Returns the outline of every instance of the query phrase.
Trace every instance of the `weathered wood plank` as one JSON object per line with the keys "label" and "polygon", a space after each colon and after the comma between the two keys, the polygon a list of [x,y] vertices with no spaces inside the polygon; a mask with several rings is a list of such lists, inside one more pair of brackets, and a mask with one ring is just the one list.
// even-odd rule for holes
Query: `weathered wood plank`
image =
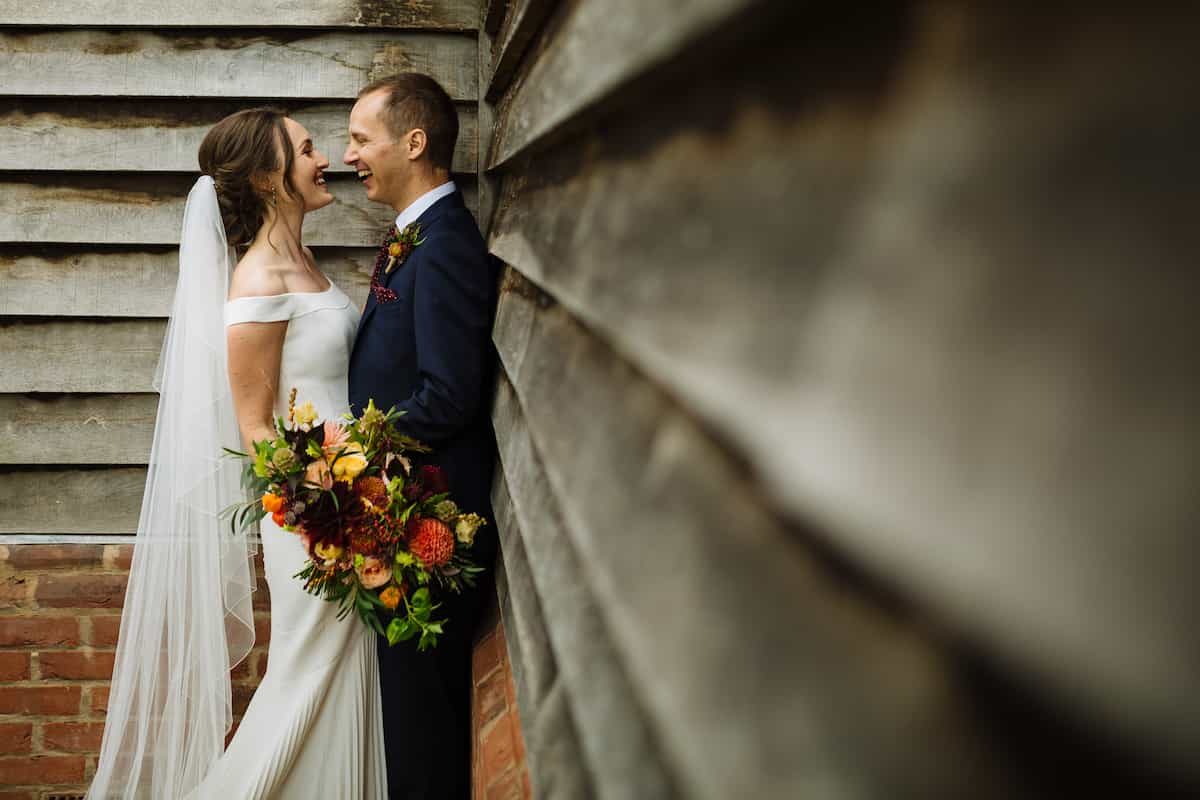
{"label": "weathered wood plank", "polygon": [[[107,244],[177,244],[187,192],[194,182],[194,176],[173,174],[148,177],[121,175],[84,175],[72,173],[53,177],[10,176],[0,183],[0,242]],[[396,215],[390,207],[368,201],[364,190],[351,175],[330,176],[328,187],[337,200],[329,206],[314,213],[305,221],[305,242],[311,246],[376,247]],[[455,176],[472,211],[477,207],[475,183],[471,176]]]}
{"label": "weathered wood plank", "polygon": [[569,536],[565,535],[562,515],[548,485],[544,471],[527,432],[522,413],[508,380],[500,379],[494,413],[503,469],[494,492],[496,513],[507,515],[501,533],[505,552],[519,548],[526,556],[537,595],[553,599],[543,605],[545,620],[572,717],[588,721],[578,732],[580,746],[598,798],[665,798],[675,796],[669,769],[648,723],[634,686],[619,660],[592,587]]}
{"label": "weathered wood plank", "polygon": [[504,485],[499,478],[492,495],[503,505],[495,510],[495,524],[503,555],[505,600],[511,611],[509,618],[505,619],[506,639],[519,660],[513,662],[513,671],[518,673],[523,690],[521,699],[523,708],[531,715],[537,712],[558,673],[557,665],[549,644],[541,601],[532,575],[519,525],[513,513]]}
{"label": "weathered wood plank", "polygon": [[482,24],[481,32],[485,33],[489,36],[494,36],[498,31],[505,17],[509,0],[484,0],[483,6],[481,10]]}
{"label": "weathered wood plank", "polygon": [[[138,317],[142,318],[163,317],[170,313],[177,278],[178,256],[175,249],[133,250],[119,248],[100,250],[71,246],[48,247],[10,246],[0,248],[0,315],[31,316]],[[321,269],[360,306],[365,303],[375,252],[374,248],[316,248],[314,254]]]}
{"label": "weathered wood plank", "polygon": [[585,768],[578,739],[579,724],[573,718],[563,682],[559,680],[555,682],[544,704],[532,718],[521,717],[522,731],[530,740],[527,744],[530,774],[536,798],[568,798],[572,800],[590,800],[597,795],[589,781],[590,776]]}
{"label": "weathered wood plank", "polygon": [[[219,119],[252,103],[206,102],[162,100],[149,104],[145,101],[0,99],[0,170],[198,172],[197,152],[204,135]],[[350,172],[352,167],[341,163],[347,140],[347,122],[351,103],[315,104],[279,104],[308,129],[317,147],[330,159],[330,172]],[[474,173],[478,165],[477,116],[474,105],[459,104],[460,132],[453,163],[455,171]]]}
{"label": "weathered wood plank", "polygon": [[145,468],[111,468],[107,469],[65,471],[27,470],[0,472],[0,533],[35,534],[39,533],[126,534],[135,532],[146,475]]}
{"label": "weathered wood plank", "polygon": [[157,394],[126,394],[87,396],[31,396],[0,394],[0,464],[59,465],[143,465],[148,463],[158,402]]}
{"label": "weathered wood plank", "polygon": [[435,76],[456,100],[477,99],[476,50],[474,37],[426,33],[325,33],[272,31],[271,35],[238,36],[225,33],[206,36],[142,31],[55,31],[37,32],[0,31],[0,95],[75,96],[242,97],[321,99],[353,99],[359,88],[375,78],[400,70],[415,70]]}
{"label": "weathered wood plank", "polygon": [[476,29],[479,23],[479,8],[476,0],[336,0],[317,3],[282,3],[277,0],[244,0],[234,3],[206,0],[188,3],[158,1],[130,3],[125,0],[83,0],[69,4],[23,2],[19,0],[0,0],[0,20],[11,26],[98,27],[144,28],[150,20],[156,28],[195,27],[260,28],[264,26],[338,28],[393,28],[467,31]]}
{"label": "weathered wood plank", "polygon": [[[555,306],[543,308],[510,282],[501,302],[494,335],[551,492],[562,511],[558,550],[576,549],[587,585],[595,587],[599,611],[684,796],[701,798],[838,796],[851,797],[1013,796],[1013,789],[995,763],[1001,754],[974,749],[980,741],[943,656],[929,641],[854,594],[767,511],[739,465],[711,442],[691,418]],[[558,603],[544,608],[553,642]],[[530,474],[526,460],[505,476]],[[536,576],[535,549],[526,529],[526,542]],[[565,655],[556,651],[562,675],[568,674]],[[536,520],[546,513],[539,503],[530,512]]]}
{"label": "weathered wood plank", "polygon": [[684,48],[693,41],[731,19],[748,14],[759,3],[755,0],[697,0],[682,5],[645,3],[640,0],[583,0],[574,4],[556,27],[554,41],[541,53],[513,97],[507,98],[499,117],[490,151],[489,168],[499,167],[589,107]]}
{"label": "weathered wood plank", "polygon": [[61,321],[31,320],[0,322],[0,362],[5,366],[0,380],[0,393],[44,392],[83,392],[144,393],[153,391],[152,380],[166,330],[165,320],[126,319],[102,321],[83,320]]}
{"label": "weathered wood plank", "polygon": [[[1086,26],[1064,14],[1041,37],[981,11],[921,18],[912,37],[895,38],[908,23],[885,18],[861,30],[848,11],[818,28],[829,42],[804,39],[745,53],[736,82],[723,69],[691,70],[684,84],[660,86],[660,97],[678,97],[589,142],[512,164],[492,237],[492,249],[544,287],[637,367],[661,382],[750,463],[778,507],[821,526],[835,550],[995,653],[1095,726],[1187,771],[1200,747],[1200,707],[1193,702],[1200,670],[1200,633],[1189,613],[1200,601],[1191,566],[1200,507],[1195,488],[1200,381],[1193,366],[1196,229],[1180,188],[1200,173],[1200,118],[1177,107],[1194,27],[1173,12],[1145,20],[1134,14]],[[807,92],[795,92],[794,75],[810,75]],[[1127,157],[1130,152],[1157,153],[1155,161]]]}
{"label": "weathered wood plank", "polygon": [[486,87],[486,98],[494,103],[508,87],[528,46],[550,14],[559,5],[555,0],[514,0],[508,7],[503,23],[496,37],[492,51],[490,77]]}

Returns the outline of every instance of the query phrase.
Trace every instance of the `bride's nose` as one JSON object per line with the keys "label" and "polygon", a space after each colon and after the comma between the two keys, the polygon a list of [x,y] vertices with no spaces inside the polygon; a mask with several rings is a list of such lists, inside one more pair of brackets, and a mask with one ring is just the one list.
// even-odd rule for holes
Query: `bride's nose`
{"label": "bride's nose", "polygon": [[324,154],[317,150],[315,153],[318,168],[322,170],[327,169],[330,165],[328,158]]}

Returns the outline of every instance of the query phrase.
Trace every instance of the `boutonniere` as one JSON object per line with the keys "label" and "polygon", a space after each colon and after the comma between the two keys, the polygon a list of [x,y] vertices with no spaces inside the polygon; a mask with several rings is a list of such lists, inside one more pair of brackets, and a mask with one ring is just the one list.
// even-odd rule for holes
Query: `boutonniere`
{"label": "boutonniere", "polygon": [[389,274],[395,268],[403,264],[413,249],[423,243],[424,239],[420,237],[420,225],[412,222],[401,231],[394,234],[385,241],[387,258],[383,274]]}

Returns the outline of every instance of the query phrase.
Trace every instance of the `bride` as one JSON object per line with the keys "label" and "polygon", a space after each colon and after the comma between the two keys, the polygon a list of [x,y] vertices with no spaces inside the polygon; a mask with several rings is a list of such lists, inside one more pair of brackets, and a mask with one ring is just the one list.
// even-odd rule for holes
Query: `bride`
{"label": "bride", "polygon": [[[189,194],[181,239],[178,286],[156,381],[161,398],[119,639],[108,714],[97,771],[87,798],[230,799],[307,797],[385,800],[387,793],[375,636],[352,615],[339,622],[335,605],[305,593],[294,576],[308,557],[299,539],[265,518],[260,529],[272,612],[267,671],[227,749],[223,745],[233,719],[229,673],[254,644],[252,543],[218,515],[240,498],[237,462],[219,457],[222,448],[274,436],[272,418],[286,414],[292,387],[328,420],[348,410],[347,369],[358,316],[349,298],[320,271],[300,237],[305,214],[334,202],[322,176],[329,163],[299,123],[270,108],[235,113],[214,126],[199,148],[202,175]],[[235,247],[246,250],[231,271]]]}

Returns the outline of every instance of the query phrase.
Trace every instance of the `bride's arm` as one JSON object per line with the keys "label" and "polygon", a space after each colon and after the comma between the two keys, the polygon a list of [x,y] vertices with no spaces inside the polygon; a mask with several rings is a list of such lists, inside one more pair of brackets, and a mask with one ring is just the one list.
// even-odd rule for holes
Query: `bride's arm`
{"label": "bride's arm", "polygon": [[276,438],[273,416],[278,387],[283,342],[288,325],[287,321],[273,322],[247,322],[229,326],[227,332],[228,373],[235,411],[245,451],[253,453],[252,442]]}

